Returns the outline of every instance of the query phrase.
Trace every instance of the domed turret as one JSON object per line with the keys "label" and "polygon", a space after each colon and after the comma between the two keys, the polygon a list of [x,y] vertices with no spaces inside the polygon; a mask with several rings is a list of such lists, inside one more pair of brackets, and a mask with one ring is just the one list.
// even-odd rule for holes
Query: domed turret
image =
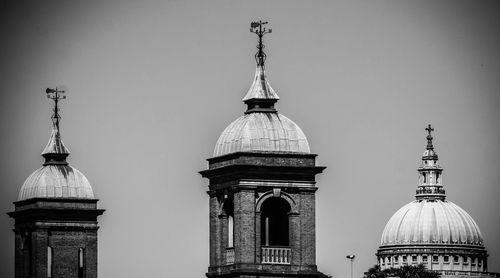
{"label": "domed turret", "polygon": [[213,157],[208,159],[208,169],[199,172],[203,177],[208,179],[210,241],[209,248],[209,267],[206,276],[213,278],[238,277],[280,277],[284,278],[301,277],[319,278],[327,276],[317,270],[315,258],[315,195],[317,188],[316,176],[326,168],[316,165],[316,154],[310,153],[308,142],[302,130],[292,121],[277,112],[274,106],[279,98],[267,80],[264,69],[265,54],[262,50],[262,36],[271,31],[265,27],[267,22],[251,22],[251,32],[259,36],[258,51],[256,55],[257,69],[252,85],[243,99],[248,108],[244,114],[229,125],[222,133],[216,144]]}
{"label": "domed turret", "polygon": [[220,156],[237,152],[257,152],[261,151],[270,152],[285,152],[310,153],[309,145],[306,137],[300,127],[291,120],[284,116],[278,113],[274,106],[279,99],[278,95],[268,82],[264,65],[266,55],[263,51],[262,37],[260,35],[258,48],[259,50],[255,56],[257,64],[256,72],[252,85],[243,99],[243,101],[248,107],[244,115],[232,122],[221,134],[216,144],[213,156]]}
{"label": "domed turret", "polygon": [[[63,98],[63,96],[57,96],[54,100],[55,102],[54,115],[52,116],[53,126],[49,141],[41,155],[45,158],[45,162],[42,167],[38,169],[29,176],[24,183],[19,193],[18,201],[36,198],[67,198],[94,199],[93,191],[88,180],[81,172],[69,165],[66,159],[70,153],[62,141],[59,126],[60,118],[58,104],[59,98]],[[53,91],[59,93],[62,91]]]}
{"label": "domed turret", "polygon": [[446,200],[445,191],[442,184],[442,168],[438,163],[438,155],[434,150],[432,133],[434,129],[429,125],[426,129],[428,133],[427,139],[428,143],[422,157],[422,165],[418,168],[419,178],[419,184],[415,195],[416,199],[398,210],[390,219],[386,225],[382,234],[380,247],[377,253],[378,262],[382,269],[393,267],[422,263],[429,269],[440,271],[447,271],[444,276],[454,276],[451,271],[485,272],[487,268],[487,253],[485,249],[481,233],[477,225],[470,215],[456,204]]}
{"label": "domed turret", "polygon": [[50,88],[46,90],[47,97],[53,100],[55,104],[54,113],[52,117],[53,126],[49,141],[42,153],[45,160],[43,166],[30,175],[26,180],[22,187],[17,200],[14,204],[15,209],[7,214],[15,220],[14,230],[15,236],[15,277],[77,277],[97,278],[98,222],[96,218],[104,213],[104,209],[99,209],[91,187],[88,181],[82,173],[69,165],[66,159],[69,153],[62,140],[59,128],[60,115],[58,105],[59,99],[65,99],[64,91]]}

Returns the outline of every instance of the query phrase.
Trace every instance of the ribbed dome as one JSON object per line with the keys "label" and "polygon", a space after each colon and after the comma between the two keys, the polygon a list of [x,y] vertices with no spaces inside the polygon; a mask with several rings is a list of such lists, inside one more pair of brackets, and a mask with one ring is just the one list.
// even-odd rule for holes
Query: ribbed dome
{"label": "ribbed dome", "polygon": [[47,165],[38,169],[30,175],[24,183],[20,191],[18,198],[19,201],[34,198],[69,198],[94,199],[93,191],[87,178],[78,170],[68,165]]}
{"label": "ribbed dome", "polygon": [[483,246],[483,238],[477,225],[469,214],[457,205],[449,201],[423,199],[425,200],[416,200],[404,206],[395,213],[390,219],[386,225],[381,238],[381,247],[389,245],[444,244],[448,245],[453,244]]}
{"label": "ribbed dome", "polygon": [[310,153],[309,145],[306,137],[298,125],[283,115],[276,113],[250,113],[242,116],[229,125],[223,132],[217,141],[214,152],[214,156],[219,156],[235,152],[246,151],[270,151]]}
{"label": "ribbed dome", "polygon": [[66,159],[70,152],[65,146],[62,140],[59,128],[59,117],[57,113],[57,107],[53,110],[56,112],[53,118],[54,122],[49,141],[41,155],[45,158],[45,162],[42,167],[38,169],[29,176],[24,183],[18,195],[18,201],[36,198],[67,198],[94,199],[93,191],[87,178],[79,171],[69,165]]}

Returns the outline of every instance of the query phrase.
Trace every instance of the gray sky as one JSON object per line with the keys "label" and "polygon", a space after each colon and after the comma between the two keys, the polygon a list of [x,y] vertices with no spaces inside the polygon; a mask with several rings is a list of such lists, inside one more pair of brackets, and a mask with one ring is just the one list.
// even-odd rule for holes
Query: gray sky
{"label": "gray sky", "polygon": [[[45,87],[63,85],[68,91],[68,98],[62,105],[62,136],[71,153],[69,162],[86,175],[106,212],[100,219],[99,242],[99,277],[203,277],[208,265],[208,209],[207,182],[196,172],[204,169],[219,135],[226,126],[244,112],[245,107],[241,101],[253,78],[256,37],[248,31],[251,20],[268,19],[274,33],[265,38],[268,80],[281,97],[277,105],[279,111],[297,123],[306,134],[320,164],[329,167],[318,177],[317,208],[317,263],[321,271],[340,278],[349,276],[347,254],[356,253],[354,277],[360,277],[375,261],[375,255],[385,223],[396,210],[412,200],[417,184],[417,168],[426,145],[424,128],[429,122],[435,126],[435,146],[444,170],[444,183],[448,198],[471,214],[481,229],[488,250],[490,271],[500,272],[500,201],[500,127],[499,123],[500,93],[500,5],[492,1],[143,1],[136,3],[121,1],[0,1],[0,123],[3,131],[0,151],[4,158],[0,172],[0,211],[11,211],[22,183],[43,161],[40,154],[49,137],[51,106],[44,94]],[[13,221],[4,214],[0,219],[0,268],[4,277],[14,277]]]}

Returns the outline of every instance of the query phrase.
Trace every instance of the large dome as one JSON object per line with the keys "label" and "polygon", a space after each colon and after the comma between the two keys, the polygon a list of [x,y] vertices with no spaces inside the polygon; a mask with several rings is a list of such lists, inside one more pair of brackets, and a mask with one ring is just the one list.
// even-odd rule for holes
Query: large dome
{"label": "large dome", "polygon": [[78,170],[68,165],[47,165],[38,169],[29,176],[24,183],[20,191],[18,198],[19,201],[34,198],[69,198],[90,199],[94,198],[93,192],[89,182],[85,176]]}
{"label": "large dome", "polygon": [[478,226],[469,214],[457,205],[447,200],[442,178],[443,169],[438,162],[438,156],[434,149],[431,132],[435,129],[428,125],[427,147],[422,157],[422,163],[418,169],[419,177],[415,200],[399,209],[388,221],[383,231],[379,248],[377,252],[378,263],[381,269],[397,268],[407,265],[423,264],[426,268],[438,271],[445,277],[454,277],[464,275],[465,272],[487,272],[487,259],[488,255]]}
{"label": "large dome", "polygon": [[477,225],[469,214],[457,205],[449,201],[435,200],[416,200],[400,208],[390,219],[386,225],[381,237],[381,247],[389,245],[443,244],[450,245],[450,244],[483,246],[483,238]]}
{"label": "large dome", "polygon": [[230,124],[221,134],[216,144],[214,152],[214,156],[219,156],[235,152],[248,151],[264,151],[293,152],[310,153],[309,145],[306,137],[300,127],[291,120],[281,114],[275,113],[250,113],[242,116]]}

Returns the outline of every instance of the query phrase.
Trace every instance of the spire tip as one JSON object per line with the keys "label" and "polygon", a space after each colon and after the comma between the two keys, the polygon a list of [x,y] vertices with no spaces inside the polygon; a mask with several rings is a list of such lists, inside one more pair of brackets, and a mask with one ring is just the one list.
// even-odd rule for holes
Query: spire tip
{"label": "spire tip", "polygon": [[250,28],[250,32],[257,34],[259,38],[259,42],[257,46],[258,50],[259,51],[255,54],[255,58],[258,66],[264,66],[264,62],[267,57],[263,50],[265,47],[263,43],[262,38],[265,34],[272,33],[272,29],[266,29],[265,25],[269,24],[266,20],[264,23],[261,19],[257,22],[251,22]]}
{"label": "spire tip", "polygon": [[55,89],[49,88],[48,87],[45,91],[47,95],[47,99],[48,98],[54,101],[54,107],[53,112],[55,113],[51,116],[55,129],[59,129],[60,116],[59,114],[60,108],[59,110],[58,104],[59,100],[64,99],[66,99],[65,92],[64,90],[60,90],[56,87]]}

